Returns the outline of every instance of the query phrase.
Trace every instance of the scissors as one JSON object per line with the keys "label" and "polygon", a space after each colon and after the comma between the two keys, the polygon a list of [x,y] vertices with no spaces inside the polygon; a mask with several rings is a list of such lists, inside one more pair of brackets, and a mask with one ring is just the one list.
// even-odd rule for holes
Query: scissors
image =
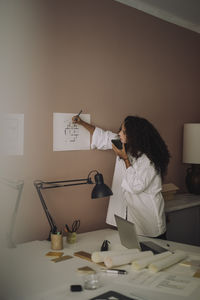
{"label": "scissors", "polygon": [[67,232],[71,232],[69,233],[76,232],[77,232],[78,228],[79,230],[80,224],[80,220],[75,220],[72,224],[71,230],[67,224],[65,224],[66,229],[65,227],[65,230]]}

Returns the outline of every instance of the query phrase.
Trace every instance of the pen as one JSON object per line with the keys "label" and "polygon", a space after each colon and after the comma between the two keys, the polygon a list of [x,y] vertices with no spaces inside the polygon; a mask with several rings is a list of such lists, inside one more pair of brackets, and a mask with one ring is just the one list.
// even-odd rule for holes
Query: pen
{"label": "pen", "polygon": [[103,270],[105,269],[100,270],[106,273],[115,274],[127,274],[127,271],[126,270],[116,269],[107,269]]}
{"label": "pen", "polygon": [[75,119],[77,122],[78,118],[82,112],[82,110],[80,110],[80,111],[76,117]]}

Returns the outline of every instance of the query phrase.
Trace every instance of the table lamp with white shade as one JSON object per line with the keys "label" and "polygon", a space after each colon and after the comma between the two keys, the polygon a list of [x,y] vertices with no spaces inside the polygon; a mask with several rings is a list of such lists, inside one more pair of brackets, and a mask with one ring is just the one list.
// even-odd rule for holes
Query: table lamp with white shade
{"label": "table lamp with white shade", "polygon": [[183,140],[183,163],[187,163],[192,165],[187,169],[186,180],[186,184],[189,192],[193,194],[200,194],[200,123],[186,123],[185,125],[184,123]]}

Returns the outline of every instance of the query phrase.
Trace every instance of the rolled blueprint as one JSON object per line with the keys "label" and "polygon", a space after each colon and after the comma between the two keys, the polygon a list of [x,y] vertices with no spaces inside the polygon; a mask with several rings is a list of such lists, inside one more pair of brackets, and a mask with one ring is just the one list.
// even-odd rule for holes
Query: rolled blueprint
{"label": "rolled blueprint", "polygon": [[128,253],[135,254],[140,253],[139,249],[135,249],[137,248],[133,249],[127,249],[116,251],[105,251],[93,252],[91,256],[91,260],[96,263],[98,263],[103,262],[105,257],[108,256],[112,257],[113,256],[124,254],[130,254]]}
{"label": "rolled blueprint", "polygon": [[157,272],[170,266],[175,264],[184,259],[188,256],[187,255],[185,252],[178,250],[176,252],[171,254],[169,257],[163,258],[163,259],[156,262],[150,264],[149,266],[149,270],[154,271],[152,272]]}
{"label": "rolled blueprint", "polygon": [[163,253],[162,253],[154,255],[154,256],[149,257],[136,260],[132,262],[132,268],[136,270],[140,270],[146,267],[151,264],[151,263],[156,262],[164,258],[168,257],[173,254],[172,253],[168,251]]}
{"label": "rolled blueprint", "polygon": [[143,258],[153,256],[153,252],[151,251],[143,251],[145,252],[141,252],[133,254],[129,253],[127,254],[123,254],[110,256],[106,256],[104,260],[104,263],[107,268],[111,268],[113,267],[122,265],[131,263],[132,261]]}

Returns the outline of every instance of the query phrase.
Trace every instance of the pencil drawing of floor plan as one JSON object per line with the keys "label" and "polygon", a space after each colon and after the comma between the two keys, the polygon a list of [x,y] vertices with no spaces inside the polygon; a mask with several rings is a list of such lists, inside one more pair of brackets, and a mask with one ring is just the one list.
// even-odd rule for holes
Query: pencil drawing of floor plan
{"label": "pencil drawing of floor plan", "polygon": [[70,121],[66,121],[68,120],[64,121],[66,124],[64,130],[64,131],[66,137],[66,141],[69,141],[71,143],[75,143],[79,136],[79,126],[76,124],[74,124]]}
{"label": "pencil drawing of floor plan", "polygon": [[[79,150],[89,150],[90,148],[90,135],[88,131],[86,129],[79,125],[72,122],[72,117],[76,115],[76,113],[53,113],[53,151]],[[90,123],[90,115],[88,114],[81,114],[81,118],[85,121],[89,123]]]}

